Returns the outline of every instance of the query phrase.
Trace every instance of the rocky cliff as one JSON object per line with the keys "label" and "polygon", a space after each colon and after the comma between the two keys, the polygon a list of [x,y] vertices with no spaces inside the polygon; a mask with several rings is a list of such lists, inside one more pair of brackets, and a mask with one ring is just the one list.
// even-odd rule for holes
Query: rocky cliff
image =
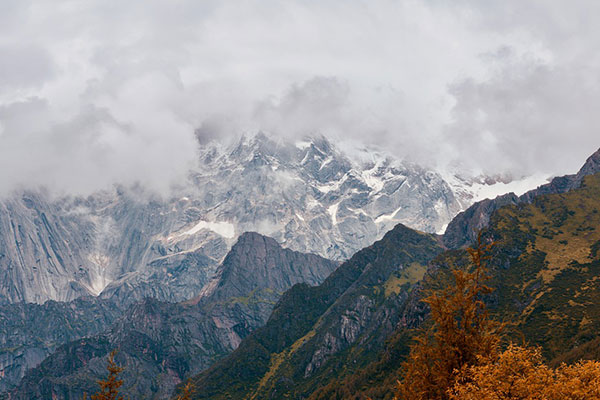
{"label": "rocky cliff", "polygon": [[127,304],[149,297],[167,301],[181,301],[195,296],[214,275],[217,267],[240,234],[247,231],[256,231],[272,237],[285,247],[342,261],[377,239],[399,222],[429,232],[439,231],[461,209],[456,196],[439,174],[416,165],[405,163],[374,149],[358,149],[343,151],[323,137],[297,142],[285,142],[260,134],[244,138],[230,147],[215,143],[201,145],[198,163],[190,172],[188,181],[166,197],[148,194],[141,188],[117,188],[85,197],[54,197],[42,191],[18,193],[0,201],[0,303],[25,302],[42,303],[46,300],[68,301],[83,295],[97,295]]}
{"label": "rocky cliff", "polygon": [[274,240],[255,233],[246,233],[241,236],[225,258],[211,289],[191,301],[183,303],[167,303],[152,299],[147,299],[130,307],[110,328],[99,335],[75,341],[62,346],[38,366],[27,373],[18,388],[10,392],[11,399],[80,399],[85,391],[89,393],[96,391],[96,380],[105,375],[106,356],[113,349],[120,349],[116,360],[125,366],[123,390],[133,398],[168,398],[175,385],[185,378],[204,369],[236,348],[248,334],[265,323],[282,293],[297,283],[318,284],[336,268],[338,264],[315,255],[284,249]]}
{"label": "rocky cliff", "polygon": [[61,345],[67,342],[81,338],[98,334],[106,329],[123,313],[114,302],[87,296],[68,302],[49,301],[41,305],[24,303],[0,305],[0,393],[16,385],[24,375],[27,370],[37,365]]}
{"label": "rocky cliff", "polygon": [[422,278],[431,259],[443,251],[438,237],[420,232],[398,225],[378,242],[360,251],[342,265],[318,287],[297,284],[282,297],[265,326],[257,330],[242,342],[239,348],[228,357],[214,365],[194,379],[196,387],[195,398],[227,399],[258,398],[301,398],[338,373],[340,368],[357,368],[378,351],[398,324],[410,327],[418,323],[425,313],[421,305],[408,301],[412,286]]}

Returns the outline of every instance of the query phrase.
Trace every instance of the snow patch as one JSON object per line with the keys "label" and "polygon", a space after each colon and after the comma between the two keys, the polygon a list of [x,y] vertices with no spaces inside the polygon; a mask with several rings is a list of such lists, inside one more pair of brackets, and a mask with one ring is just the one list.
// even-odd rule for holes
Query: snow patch
{"label": "snow patch", "polygon": [[519,179],[506,183],[500,181],[493,184],[488,184],[476,181],[472,182],[462,179],[452,174],[446,173],[441,176],[449,185],[458,198],[462,208],[465,209],[474,203],[486,199],[493,199],[500,195],[503,195],[512,192],[519,196],[548,182],[547,175],[537,174]]}
{"label": "snow patch", "polygon": [[331,157],[329,157],[323,161],[319,169],[319,171],[321,170],[327,165],[333,161],[333,158]]}
{"label": "snow patch", "polygon": [[499,182],[492,185],[480,184],[474,184],[473,187],[475,193],[474,202],[489,198],[494,198],[500,195],[512,192],[519,196],[530,190],[534,189],[548,182],[547,176],[538,174],[518,180],[507,183]]}
{"label": "snow patch", "polygon": [[340,186],[340,181],[335,182],[324,185],[316,185],[316,187],[320,192],[325,193],[329,193],[329,192],[338,190]]}
{"label": "snow patch", "polygon": [[448,223],[444,224],[441,228],[441,229],[436,232],[439,235],[443,235],[445,232],[448,226]]}
{"label": "snow patch", "polygon": [[394,217],[402,208],[402,206],[400,206],[400,207],[391,213],[389,214],[385,214],[381,215],[375,219],[375,223],[379,224],[385,221],[389,221],[394,219]]}
{"label": "snow patch", "polygon": [[375,174],[379,168],[379,166],[377,163],[372,169],[368,170],[362,172],[361,176],[365,183],[376,193],[382,190],[385,184],[383,180],[375,175]]}
{"label": "snow patch", "polygon": [[110,259],[105,255],[97,252],[87,256],[92,263],[92,267],[89,271],[90,275],[90,280],[89,284],[82,283],[89,291],[92,295],[97,296],[113,281],[107,278],[106,274],[106,270],[110,263]]}
{"label": "snow patch", "polygon": [[336,225],[337,223],[337,212],[340,202],[336,203],[327,208],[327,210],[331,217],[333,225]]}
{"label": "snow patch", "polygon": [[212,231],[223,237],[230,239],[234,238],[235,234],[235,229],[234,225],[228,222],[218,222],[200,221],[193,227],[187,231],[184,232],[183,235],[192,235],[204,229],[207,229]]}
{"label": "snow patch", "polygon": [[306,203],[306,209],[309,210],[313,210],[313,209],[321,206],[321,205],[318,201],[311,197],[311,198],[308,199]]}
{"label": "snow patch", "polygon": [[308,158],[310,152],[307,150],[303,158],[300,163],[300,165],[304,165],[306,162]]}
{"label": "snow patch", "polygon": [[308,148],[312,145],[312,142],[310,141],[298,141],[294,143],[296,147],[302,150],[304,150]]}

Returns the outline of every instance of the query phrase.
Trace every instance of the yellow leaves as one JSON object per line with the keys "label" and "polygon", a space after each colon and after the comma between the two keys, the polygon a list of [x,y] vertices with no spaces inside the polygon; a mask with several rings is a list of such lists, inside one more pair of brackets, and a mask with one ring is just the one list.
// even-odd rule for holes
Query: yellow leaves
{"label": "yellow leaves", "polygon": [[185,386],[184,386],[180,395],[176,397],[176,400],[191,400],[191,396],[194,389],[195,389],[195,385],[190,381],[188,381]]}
{"label": "yellow leaves", "polygon": [[484,282],[488,279],[484,264],[489,258],[488,253],[494,244],[483,244],[480,234],[477,247],[468,250],[475,268],[473,272],[462,271],[457,269],[453,270],[454,285],[442,290],[434,292],[424,300],[431,307],[431,318],[433,323],[431,329],[418,336],[411,350],[409,358],[404,364],[405,374],[398,387],[397,397],[406,400],[449,399],[448,389],[454,385],[460,371],[467,365],[475,365],[496,355],[500,338],[498,333],[502,326],[489,319],[481,296],[492,291]]}
{"label": "yellow leaves", "polygon": [[600,363],[595,361],[585,361],[572,366],[563,365],[556,369],[551,369],[544,364],[539,349],[525,348],[512,345],[494,361],[465,368],[454,387],[450,391],[450,400],[508,400],[512,399],[529,400],[589,400],[600,399]]}
{"label": "yellow leaves", "polygon": [[600,362],[594,361],[583,361],[571,366],[561,366],[556,372],[556,380],[551,390],[555,392],[554,396],[549,399],[600,399]]}
{"label": "yellow leaves", "polygon": [[119,393],[118,390],[122,385],[124,381],[117,379],[119,373],[121,373],[125,368],[118,366],[114,360],[117,350],[113,350],[109,355],[107,369],[109,373],[108,377],[104,380],[97,381],[100,387],[99,392],[91,396],[91,400],[123,400],[123,397],[118,397]]}

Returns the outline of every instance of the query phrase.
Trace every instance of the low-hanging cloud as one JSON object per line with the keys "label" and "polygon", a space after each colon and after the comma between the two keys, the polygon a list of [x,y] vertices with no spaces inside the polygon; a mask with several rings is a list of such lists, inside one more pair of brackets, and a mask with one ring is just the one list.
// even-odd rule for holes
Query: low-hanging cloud
{"label": "low-hanging cloud", "polygon": [[596,105],[600,102],[598,78],[600,29],[591,16],[600,5],[590,1],[498,2],[379,0],[340,2],[328,0],[320,2],[259,0],[240,2],[198,1],[67,1],[45,2],[7,0],[0,3],[0,195],[19,188],[45,186],[58,191],[83,194],[116,184],[139,184],[164,194],[195,165],[197,144],[263,129],[289,138],[318,133],[380,145],[400,157],[443,168],[450,165],[477,173],[548,174],[570,172],[600,145]]}

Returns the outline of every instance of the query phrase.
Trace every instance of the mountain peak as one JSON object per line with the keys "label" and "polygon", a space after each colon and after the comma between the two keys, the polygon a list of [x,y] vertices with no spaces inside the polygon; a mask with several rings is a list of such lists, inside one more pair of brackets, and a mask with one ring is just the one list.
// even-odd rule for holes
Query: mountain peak
{"label": "mountain peak", "polygon": [[235,253],[239,251],[244,251],[248,249],[254,248],[258,246],[265,248],[277,248],[282,249],[278,242],[274,239],[270,237],[261,234],[257,232],[249,231],[241,234],[235,244],[232,246],[231,253]]}
{"label": "mountain peak", "polygon": [[296,283],[305,282],[312,285],[319,283],[336,267],[337,263],[313,254],[302,253],[283,248],[277,241],[270,237],[262,235],[256,232],[244,232],[238,239],[222,263],[215,279],[200,296],[213,299],[228,298],[244,296],[254,291],[267,289],[282,292]]}
{"label": "mountain peak", "polygon": [[577,174],[577,177],[581,179],[584,176],[594,174],[600,172],[600,149],[599,149],[589,157],[584,164]]}

